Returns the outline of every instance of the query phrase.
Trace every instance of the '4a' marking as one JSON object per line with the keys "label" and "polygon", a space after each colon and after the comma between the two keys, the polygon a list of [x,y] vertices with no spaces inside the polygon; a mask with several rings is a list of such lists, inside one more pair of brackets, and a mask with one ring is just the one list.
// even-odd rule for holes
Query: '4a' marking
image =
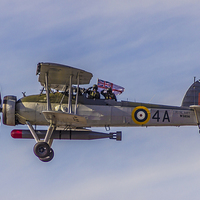
{"label": "'4a' marking", "polygon": [[[160,122],[161,117],[160,116],[160,112],[158,109],[152,117],[152,119],[156,119],[158,123],[159,122]],[[169,123],[170,121],[169,115],[167,110],[166,110],[162,118],[162,122],[165,122],[166,119]]]}

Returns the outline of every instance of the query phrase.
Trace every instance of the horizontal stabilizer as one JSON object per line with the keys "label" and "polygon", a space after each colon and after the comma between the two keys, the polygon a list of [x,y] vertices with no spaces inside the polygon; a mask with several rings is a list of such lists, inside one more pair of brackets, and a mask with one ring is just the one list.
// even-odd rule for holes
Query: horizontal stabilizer
{"label": "horizontal stabilizer", "polygon": [[[197,122],[198,127],[200,124],[200,105],[193,105],[189,107],[194,110],[195,115]],[[199,126],[199,128],[200,128],[200,127]]]}

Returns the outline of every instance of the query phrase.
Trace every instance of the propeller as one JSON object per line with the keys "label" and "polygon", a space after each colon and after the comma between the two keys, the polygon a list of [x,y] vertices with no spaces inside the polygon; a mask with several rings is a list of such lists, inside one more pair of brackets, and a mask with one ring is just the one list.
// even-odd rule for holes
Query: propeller
{"label": "propeller", "polygon": [[[0,113],[2,113],[2,105],[1,92],[0,93]],[[0,116],[0,125],[1,123],[1,114]]]}

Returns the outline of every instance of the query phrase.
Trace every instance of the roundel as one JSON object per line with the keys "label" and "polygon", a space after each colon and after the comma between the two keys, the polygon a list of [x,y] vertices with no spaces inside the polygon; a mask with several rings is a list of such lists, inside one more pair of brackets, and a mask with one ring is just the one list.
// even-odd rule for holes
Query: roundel
{"label": "roundel", "polygon": [[135,108],[132,112],[132,120],[137,124],[142,125],[147,123],[150,119],[150,111],[148,110],[149,109],[143,106],[139,106]]}

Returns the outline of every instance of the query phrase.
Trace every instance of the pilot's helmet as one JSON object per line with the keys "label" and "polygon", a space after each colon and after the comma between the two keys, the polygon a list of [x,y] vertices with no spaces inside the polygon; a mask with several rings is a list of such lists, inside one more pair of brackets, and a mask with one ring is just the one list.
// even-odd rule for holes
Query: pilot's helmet
{"label": "pilot's helmet", "polygon": [[98,87],[95,83],[93,86],[93,89],[98,90]]}
{"label": "pilot's helmet", "polygon": [[108,94],[109,93],[112,93],[112,88],[111,87],[107,89]]}

